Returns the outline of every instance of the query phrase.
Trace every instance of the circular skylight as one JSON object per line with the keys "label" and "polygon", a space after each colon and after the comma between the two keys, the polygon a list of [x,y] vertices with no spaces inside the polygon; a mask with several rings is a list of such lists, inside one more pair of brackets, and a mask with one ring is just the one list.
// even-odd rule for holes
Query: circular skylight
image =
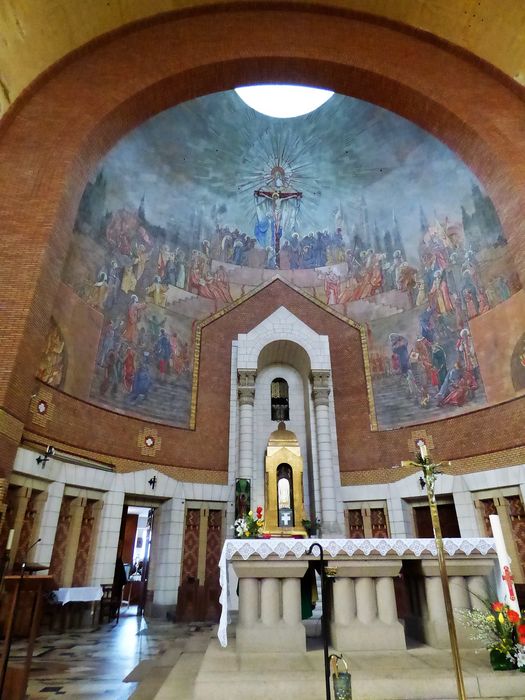
{"label": "circular skylight", "polygon": [[286,85],[255,85],[236,88],[235,93],[251,108],[267,116],[278,118],[289,118],[304,115],[314,111],[330,99],[334,93],[328,90],[310,87]]}

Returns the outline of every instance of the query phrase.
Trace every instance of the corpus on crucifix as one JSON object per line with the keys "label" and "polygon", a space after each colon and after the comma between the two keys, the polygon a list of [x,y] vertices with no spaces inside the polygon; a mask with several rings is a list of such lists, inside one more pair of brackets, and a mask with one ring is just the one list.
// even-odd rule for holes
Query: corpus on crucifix
{"label": "corpus on crucifix", "polygon": [[[267,187],[255,190],[254,194],[258,207],[264,200],[267,204],[266,215],[271,224],[272,246],[276,268],[280,267],[280,242],[287,219],[293,218],[293,223],[303,194],[289,186],[289,182],[283,166],[277,164],[272,167]],[[263,226],[263,222],[259,219],[258,227],[262,234],[266,232]],[[285,211],[287,203],[292,204],[293,208],[289,211]]]}

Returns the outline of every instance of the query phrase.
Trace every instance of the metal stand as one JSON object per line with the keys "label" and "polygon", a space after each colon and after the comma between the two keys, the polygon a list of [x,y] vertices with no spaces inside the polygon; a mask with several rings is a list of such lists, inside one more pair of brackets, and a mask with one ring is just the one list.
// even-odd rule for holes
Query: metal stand
{"label": "metal stand", "polygon": [[423,478],[419,481],[426,487],[434,534],[445,606],[450,641],[457,686],[458,700],[466,700],[465,690],[458,645],[449,586],[442,535],[435,495],[435,487],[436,475],[442,472],[438,471],[443,463],[432,463],[423,441],[418,441],[420,449],[419,461],[410,461],[402,462],[402,466],[411,466],[421,468],[423,472]]}
{"label": "metal stand", "polygon": [[307,555],[311,555],[315,546],[319,549],[319,553],[321,568],[321,591],[323,608],[321,620],[321,626],[323,642],[325,677],[325,686],[326,700],[330,700],[330,669],[328,649],[328,620],[326,616],[327,592],[326,581],[326,577],[323,547],[319,543],[314,542],[307,551]]}

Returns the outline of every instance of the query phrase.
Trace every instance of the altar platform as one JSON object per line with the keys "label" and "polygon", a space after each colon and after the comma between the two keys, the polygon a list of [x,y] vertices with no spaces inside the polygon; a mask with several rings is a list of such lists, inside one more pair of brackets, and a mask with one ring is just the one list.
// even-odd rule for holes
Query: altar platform
{"label": "altar platform", "polygon": [[[431,540],[319,540],[332,573],[329,610],[330,651],[344,652],[352,677],[353,700],[456,700],[457,692],[436,558],[435,541]],[[221,575],[223,614],[215,639],[212,635],[200,659],[192,658],[192,679],[188,675],[188,664],[174,667],[154,700],[209,700],[267,700],[280,697],[289,700],[325,700],[323,651],[321,638],[311,636],[319,619],[319,606],[314,613],[318,621],[301,620],[300,579],[310,562],[317,559],[307,553],[313,540],[226,540],[221,559]],[[495,558],[494,541],[486,538],[444,540],[454,608],[477,607],[488,594]],[[525,674],[518,671],[496,672],[491,669],[487,650],[473,648],[466,630],[458,627],[461,660],[467,697],[489,700],[525,700]],[[239,612],[228,615],[238,580]],[[407,594],[406,600],[397,590],[399,581]]]}
{"label": "altar platform", "polygon": [[[318,649],[299,654],[287,653],[274,654],[262,653],[243,654],[238,648],[231,629],[229,647],[222,648],[217,639],[210,639],[206,651],[199,660],[194,654],[186,659],[182,656],[156,695],[154,700],[209,700],[247,700],[268,700],[282,698],[289,700],[325,700],[325,693],[322,649]],[[353,700],[457,700],[456,684],[450,652],[422,645],[405,651],[357,652],[347,655],[352,677]],[[461,652],[466,692],[469,699],[480,698],[487,700],[523,700],[525,696],[525,674],[516,671],[494,672],[490,667],[487,651],[468,649]]]}

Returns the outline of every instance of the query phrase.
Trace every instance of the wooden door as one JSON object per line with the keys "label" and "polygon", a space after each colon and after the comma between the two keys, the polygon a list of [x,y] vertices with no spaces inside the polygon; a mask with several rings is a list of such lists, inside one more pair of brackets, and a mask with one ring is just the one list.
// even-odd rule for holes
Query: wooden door
{"label": "wooden door", "polygon": [[176,621],[207,621],[218,622],[220,615],[219,560],[222,546],[223,510],[219,508],[195,507],[188,507],[186,512],[182,568],[177,602]]}

